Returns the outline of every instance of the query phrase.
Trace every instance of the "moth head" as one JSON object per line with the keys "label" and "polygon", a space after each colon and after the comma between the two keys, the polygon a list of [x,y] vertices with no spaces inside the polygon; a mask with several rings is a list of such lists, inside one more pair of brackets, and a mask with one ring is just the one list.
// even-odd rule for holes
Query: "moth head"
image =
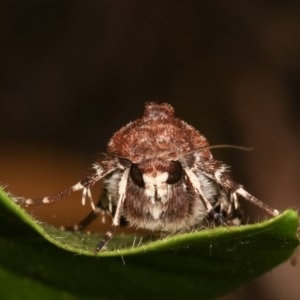
{"label": "moth head", "polygon": [[138,186],[144,188],[145,186],[145,182],[149,182],[149,178],[153,178],[152,182],[157,183],[165,183],[170,185],[178,183],[181,179],[183,174],[182,164],[178,161],[170,161],[168,167],[164,170],[145,170],[138,164],[132,163],[130,167],[130,176],[133,182]]}
{"label": "moth head", "polygon": [[150,163],[150,167],[149,165],[132,163],[130,167],[130,177],[134,184],[140,188],[144,189],[146,195],[150,200],[152,202],[160,201],[165,202],[168,200],[168,196],[170,191],[170,186],[178,183],[181,181],[183,174],[182,164],[178,161],[171,161],[163,164],[156,164]]}

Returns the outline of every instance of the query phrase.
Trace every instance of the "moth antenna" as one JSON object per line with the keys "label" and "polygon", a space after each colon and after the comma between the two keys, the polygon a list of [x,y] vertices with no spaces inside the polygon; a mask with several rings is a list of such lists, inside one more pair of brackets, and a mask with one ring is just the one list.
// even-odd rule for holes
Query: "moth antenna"
{"label": "moth antenna", "polygon": [[185,152],[180,156],[185,156],[196,153],[198,151],[204,150],[207,149],[211,149],[226,148],[239,150],[246,151],[251,151],[254,149],[251,147],[247,147],[235,145],[227,144],[221,144],[217,145],[210,145],[199,147],[191,151]]}
{"label": "moth antenna", "polygon": [[199,148],[200,150],[203,149],[211,149],[226,148],[239,150],[246,151],[251,151],[255,148],[251,147],[248,147],[235,145],[227,144],[220,144],[218,145],[206,146]]}

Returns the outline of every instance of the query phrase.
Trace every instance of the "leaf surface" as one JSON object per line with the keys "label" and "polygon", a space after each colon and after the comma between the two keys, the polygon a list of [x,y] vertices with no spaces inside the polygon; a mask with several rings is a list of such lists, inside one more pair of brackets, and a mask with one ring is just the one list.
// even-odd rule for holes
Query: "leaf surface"
{"label": "leaf surface", "polygon": [[171,297],[175,299],[194,297],[201,299],[215,298],[231,291],[273,268],[289,258],[299,243],[297,236],[298,216],[294,210],[287,210],[277,217],[257,224],[234,227],[223,227],[176,235],[154,241],[148,241],[139,244],[141,238],[136,235],[117,235],[109,245],[108,249],[95,256],[93,250],[103,234],[91,235],[65,232],[36,220],[13,202],[13,201],[4,191],[0,191],[0,299],[16,299],[10,296],[23,295],[23,299],[111,299],[160,298]]}

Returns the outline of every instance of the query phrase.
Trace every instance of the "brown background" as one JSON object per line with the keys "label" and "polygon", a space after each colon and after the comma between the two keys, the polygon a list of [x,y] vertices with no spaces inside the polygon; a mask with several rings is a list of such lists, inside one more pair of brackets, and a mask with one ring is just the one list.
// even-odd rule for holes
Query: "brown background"
{"label": "brown background", "polygon": [[[227,143],[254,147],[254,151],[216,150],[215,155],[233,167],[235,178],[261,199],[280,210],[290,207],[299,208],[300,78],[300,6],[297,1],[195,1],[85,1],[15,1],[1,1],[0,8],[0,101],[1,131],[0,154],[0,182],[15,194],[31,197],[46,195],[72,184],[83,176],[100,151],[104,151],[108,138],[121,126],[142,115],[143,103],[148,100],[169,101],[175,108],[178,116],[196,127],[214,144]],[[300,264],[293,267],[288,262],[232,295],[228,299],[293,299],[299,297]],[[71,201],[34,211],[45,219],[56,224],[73,224],[84,212],[79,201]],[[262,217],[261,211],[246,205],[248,215],[257,220]]]}

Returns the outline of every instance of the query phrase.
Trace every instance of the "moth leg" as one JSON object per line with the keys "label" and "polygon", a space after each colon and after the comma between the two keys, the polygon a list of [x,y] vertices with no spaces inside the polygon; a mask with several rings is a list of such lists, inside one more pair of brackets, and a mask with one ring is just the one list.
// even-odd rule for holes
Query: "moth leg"
{"label": "moth leg", "polygon": [[117,204],[116,209],[111,227],[106,233],[102,240],[100,241],[94,250],[95,254],[96,253],[102,250],[112,238],[115,231],[118,226],[119,228],[121,218],[121,214],[123,205],[126,195],[126,191],[129,173],[130,168],[127,168],[122,175],[118,187],[118,192],[119,198]]}
{"label": "moth leg", "polygon": [[89,201],[90,200],[92,208],[95,209],[94,203],[92,202],[92,198],[91,194],[90,189],[94,184],[110,173],[114,171],[118,168],[121,167],[116,160],[111,160],[109,161],[101,162],[93,164],[92,173],[81,180],[72,186],[64,190],[53,195],[44,197],[39,199],[33,199],[21,197],[16,198],[15,201],[19,204],[23,204],[26,206],[32,205],[36,205],[49,204],[65,198],[78,191],[83,191],[82,200],[83,205],[88,197]]}
{"label": "moth leg", "polygon": [[95,210],[93,210],[80,221],[80,222],[73,226],[66,226],[62,227],[62,229],[70,231],[82,231],[96,219],[101,215],[101,220],[103,224],[105,223],[107,215],[111,215],[110,212],[102,208],[102,196],[98,201],[95,206]]}
{"label": "moth leg", "polygon": [[237,195],[239,195],[256,206],[264,210],[268,214],[273,217],[278,215],[279,211],[270,207],[266,204],[255,197],[244,189],[242,185],[235,183],[230,177],[230,175],[225,165],[220,162],[216,161],[202,166],[202,172],[221,186],[226,190],[230,192],[232,203],[236,208],[238,204],[237,199]]}
{"label": "moth leg", "polygon": [[199,180],[193,171],[189,168],[185,167],[184,170],[190,181],[194,190],[199,194],[206,208],[208,215],[221,224],[226,224],[226,220],[221,214],[217,212],[209,201],[205,196],[202,190],[201,184]]}
{"label": "moth leg", "polygon": [[270,216],[274,217],[278,215],[279,213],[280,212],[276,209],[274,209],[269,206],[255,197],[244,189],[242,186],[238,186],[234,193],[239,195],[246,199],[248,201],[267,212]]}

